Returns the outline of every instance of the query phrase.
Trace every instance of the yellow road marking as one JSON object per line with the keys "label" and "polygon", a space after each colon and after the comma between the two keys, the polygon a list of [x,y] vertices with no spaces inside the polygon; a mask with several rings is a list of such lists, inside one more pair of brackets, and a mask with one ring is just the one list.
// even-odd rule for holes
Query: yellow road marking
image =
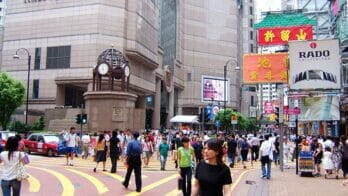
{"label": "yellow road marking", "polygon": [[29,192],[38,192],[40,191],[41,185],[38,179],[31,175],[30,176],[28,179],[29,187]]}
{"label": "yellow road marking", "polygon": [[141,195],[141,194],[154,188],[171,180],[175,178],[178,178],[178,174],[174,174],[170,176],[155,182],[142,188],[142,193],[134,192],[130,192],[132,193],[127,194],[127,196],[136,196]]}
{"label": "yellow road marking", "polygon": [[48,173],[49,173],[57,178],[60,182],[63,188],[62,196],[73,196],[75,192],[75,189],[71,181],[65,176],[60,173],[47,169],[41,168],[31,166],[29,167],[44,171]]}
{"label": "yellow road marking", "polygon": [[124,178],[121,176],[117,174],[111,173],[104,173],[107,175],[121,182],[123,182]]}
{"label": "yellow road marking", "polygon": [[73,169],[65,169],[67,170],[74,173],[79,175],[85,178],[89,181],[96,187],[99,194],[102,194],[109,191],[109,189],[99,180],[93,176],[90,175]]}
{"label": "yellow road marking", "polygon": [[233,191],[235,187],[239,184],[239,182],[244,175],[248,172],[252,170],[254,169],[251,169],[251,170],[247,170],[242,172],[237,179],[232,185],[231,187],[231,191]]}
{"label": "yellow road marking", "polygon": [[176,196],[180,194],[181,192],[181,190],[175,189],[171,191],[164,196]]}

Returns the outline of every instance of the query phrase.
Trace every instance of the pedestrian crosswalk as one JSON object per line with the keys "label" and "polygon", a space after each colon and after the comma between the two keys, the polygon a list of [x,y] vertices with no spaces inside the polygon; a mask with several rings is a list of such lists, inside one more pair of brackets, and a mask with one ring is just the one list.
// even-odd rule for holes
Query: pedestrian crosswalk
{"label": "pedestrian crosswalk", "polygon": [[[78,158],[74,159],[74,166],[67,166],[65,157],[40,157],[32,160],[26,167],[30,175],[27,181],[22,182],[22,195],[45,195],[49,193],[53,195],[115,195],[115,191],[121,195],[139,195],[135,190],[134,179],[130,183],[130,189],[124,189],[121,183],[124,179],[126,168],[122,161],[118,161],[117,173],[110,173],[111,163],[110,159],[106,163],[106,172],[102,172],[102,163],[97,169],[97,173],[93,172],[93,168],[97,165],[91,158],[87,159]],[[148,167],[142,169],[143,186],[141,195],[152,195],[159,192],[163,195],[171,196],[172,195],[180,195],[181,191],[177,190],[177,182],[178,174],[173,160],[168,158],[166,171],[160,171],[160,162],[155,157],[151,159]],[[236,163],[234,168],[231,169],[232,179],[239,179],[241,174],[250,170],[260,168],[260,162],[255,162],[252,164],[248,161],[246,170],[241,163]]]}

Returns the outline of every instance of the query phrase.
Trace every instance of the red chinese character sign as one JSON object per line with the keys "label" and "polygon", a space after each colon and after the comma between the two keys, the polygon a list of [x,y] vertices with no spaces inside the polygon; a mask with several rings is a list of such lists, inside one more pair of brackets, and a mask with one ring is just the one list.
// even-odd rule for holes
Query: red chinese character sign
{"label": "red chinese character sign", "polygon": [[260,46],[267,45],[283,45],[288,43],[288,41],[301,40],[312,40],[313,38],[313,33],[312,26],[310,25],[306,25],[304,26],[285,27],[269,28],[262,28],[258,29],[258,43]]}
{"label": "red chinese character sign", "polygon": [[245,54],[243,62],[243,83],[248,84],[271,83],[287,83],[288,81],[287,67],[288,63],[288,53],[277,53],[275,54]]}
{"label": "red chinese character sign", "polygon": [[264,114],[270,114],[274,113],[273,104],[272,102],[265,101],[264,104],[263,108],[264,106]]}

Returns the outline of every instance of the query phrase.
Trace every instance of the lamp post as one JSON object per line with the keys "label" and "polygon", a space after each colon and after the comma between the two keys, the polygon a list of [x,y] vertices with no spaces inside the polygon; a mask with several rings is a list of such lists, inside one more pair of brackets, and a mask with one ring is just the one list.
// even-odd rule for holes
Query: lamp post
{"label": "lamp post", "polygon": [[19,48],[18,50],[17,48],[16,54],[12,57],[15,59],[19,59],[19,54],[18,56],[19,51],[23,50],[24,51],[27,53],[28,57],[27,80],[27,87],[26,102],[25,119],[25,124],[27,129],[28,121],[28,111],[29,97],[29,93],[30,77],[30,71],[31,59],[31,55],[29,51],[27,50],[29,49],[23,48]]}
{"label": "lamp post", "polygon": [[[224,119],[225,117],[226,107],[227,97],[226,88],[227,90],[226,84],[227,86],[226,81],[227,83],[226,79],[227,80],[226,78],[227,74],[227,65],[231,62],[233,61],[234,62],[236,67],[235,66],[235,70],[240,70],[240,66],[239,68],[238,63],[237,61],[233,59],[230,59],[225,63],[224,68]],[[226,134],[227,132],[227,122],[223,121],[225,122],[224,125],[224,130]]]}

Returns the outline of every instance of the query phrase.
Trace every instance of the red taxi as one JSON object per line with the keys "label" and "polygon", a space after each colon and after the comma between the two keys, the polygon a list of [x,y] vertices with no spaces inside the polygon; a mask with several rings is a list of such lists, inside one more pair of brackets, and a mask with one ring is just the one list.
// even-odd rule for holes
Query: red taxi
{"label": "red taxi", "polygon": [[54,133],[32,133],[32,134],[28,136],[28,138],[24,140],[25,150],[28,153],[35,153],[44,154],[48,156],[56,156],[60,154],[59,149],[58,151],[58,146],[61,141],[61,137],[58,134]]}

